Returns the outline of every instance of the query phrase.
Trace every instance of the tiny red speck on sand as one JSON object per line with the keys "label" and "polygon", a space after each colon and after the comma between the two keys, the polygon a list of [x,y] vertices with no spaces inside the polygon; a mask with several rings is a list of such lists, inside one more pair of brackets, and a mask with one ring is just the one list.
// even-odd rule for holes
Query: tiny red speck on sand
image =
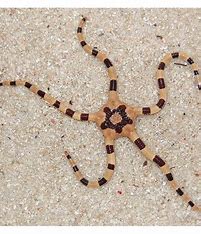
{"label": "tiny red speck on sand", "polygon": [[117,193],[120,195],[122,195],[122,191],[118,190]]}
{"label": "tiny red speck on sand", "polygon": [[54,124],[56,124],[56,121],[53,119],[51,119],[51,123]]}

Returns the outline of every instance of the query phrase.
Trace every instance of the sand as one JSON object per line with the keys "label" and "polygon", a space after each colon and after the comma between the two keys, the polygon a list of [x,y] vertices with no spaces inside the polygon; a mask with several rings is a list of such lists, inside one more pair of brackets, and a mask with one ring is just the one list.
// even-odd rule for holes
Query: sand
{"label": "sand", "polygon": [[[77,181],[64,156],[64,151],[68,150],[88,179],[99,179],[102,175],[106,164],[105,149],[102,135],[95,123],[77,122],[63,115],[23,87],[0,87],[0,225],[201,225],[201,215],[191,211],[168,185],[166,179],[152,162],[148,162],[131,142],[125,138],[118,139],[115,145],[117,164],[113,179],[106,185],[97,190],[88,189]],[[61,100],[71,101],[74,109],[86,112],[96,112],[106,101],[109,82],[105,66],[83,51],[77,40],[76,31],[81,15],[88,16],[86,32],[87,41],[107,53],[117,69],[119,84],[119,93],[122,100],[136,106],[145,106],[157,103],[158,90],[155,75],[158,64],[166,52],[185,51],[194,59],[196,63],[201,64],[201,9],[0,9],[0,80],[12,79],[25,79],[37,85],[42,89]],[[172,64],[166,69],[166,82],[169,94],[167,103],[164,109],[156,115],[139,117],[136,122],[138,133],[148,146],[168,162],[176,179],[192,197],[194,202],[201,204],[201,149],[200,92],[195,86],[193,74],[189,67]]]}

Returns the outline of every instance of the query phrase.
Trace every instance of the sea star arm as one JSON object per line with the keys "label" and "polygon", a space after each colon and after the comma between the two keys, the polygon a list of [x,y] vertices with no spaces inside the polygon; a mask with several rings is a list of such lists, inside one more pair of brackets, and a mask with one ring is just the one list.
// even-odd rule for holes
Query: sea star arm
{"label": "sea star arm", "polygon": [[109,138],[106,138],[105,141],[107,156],[107,167],[105,172],[102,178],[98,180],[93,181],[89,181],[86,177],[84,177],[73,158],[69,155],[67,151],[65,151],[65,155],[74,171],[76,177],[81,183],[89,188],[97,188],[105,184],[109,181],[110,181],[114,173],[115,166],[115,162],[114,145],[114,141]]}
{"label": "sea star arm", "polygon": [[112,100],[118,100],[117,85],[117,76],[116,71],[111,61],[104,52],[97,50],[97,48],[93,47],[93,48],[87,43],[85,39],[85,35],[83,33],[83,28],[86,22],[86,18],[84,16],[81,20],[77,29],[77,33],[78,39],[82,47],[85,51],[87,53],[96,57],[102,62],[104,63],[108,71],[109,79],[110,77],[109,95],[109,99]]}
{"label": "sea star arm", "polygon": [[144,142],[143,142],[139,136],[136,131],[133,131],[129,137],[131,141],[135,143],[135,144],[143,155],[149,160],[155,162],[160,169],[161,171],[166,177],[169,183],[173,190],[175,190],[185,203],[189,205],[193,210],[197,211],[201,211],[201,207],[197,206],[192,200],[188,194],[184,192],[178,184],[173,177],[173,175],[169,166],[161,157],[155,154],[152,150],[148,148]]}
{"label": "sea star arm", "polygon": [[49,104],[52,106],[53,106],[66,115],[76,120],[85,121],[94,121],[95,117],[95,114],[91,113],[84,113],[76,111],[72,109],[70,104],[68,104],[65,102],[58,101],[58,100],[40,89],[39,87],[24,80],[15,80],[13,81],[7,80],[0,82],[0,86],[23,86],[30,90],[32,92],[38,95]]}
{"label": "sea star arm", "polygon": [[157,103],[157,104],[151,106],[139,107],[135,108],[137,115],[148,115],[158,113],[164,106],[167,100],[167,91],[164,78],[165,77],[164,70],[171,62],[174,59],[178,58],[188,63],[191,67],[193,71],[197,84],[199,90],[201,90],[201,77],[198,70],[198,65],[194,62],[192,58],[187,55],[186,53],[182,52],[176,52],[172,53],[167,53],[162,60],[159,65],[157,70],[156,75],[157,80],[159,89],[159,99]]}

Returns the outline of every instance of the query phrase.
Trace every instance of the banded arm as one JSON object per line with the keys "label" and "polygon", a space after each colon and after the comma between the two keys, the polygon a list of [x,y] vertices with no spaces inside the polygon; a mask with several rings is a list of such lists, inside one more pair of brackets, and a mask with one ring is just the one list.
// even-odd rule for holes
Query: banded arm
{"label": "banded arm", "polygon": [[152,161],[156,163],[159,167],[161,171],[166,177],[172,189],[177,192],[177,193],[182,199],[182,200],[192,208],[192,210],[201,212],[201,207],[197,206],[192,200],[188,194],[184,192],[178,184],[173,177],[172,173],[169,166],[168,165],[162,158],[151,151],[145,144],[141,139],[136,132],[133,132],[130,137],[130,140],[135,143],[135,144],[141,152],[147,159]]}
{"label": "banded arm", "polygon": [[83,176],[78,167],[73,159],[68,153],[69,152],[65,151],[65,155],[74,171],[76,177],[81,183],[89,188],[98,188],[106,183],[111,180],[112,177],[114,173],[115,166],[115,162],[114,145],[114,141],[110,140],[111,139],[107,139],[105,140],[107,155],[107,167],[105,172],[103,176],[100,180],[94,181],[90,181]]}
{"label": "banded arm", "polygon": [[70,106],[63,102],[59,101],[55,98],[43,91],[35,85],[28,82],[24,80],[20,80],[12,81],[6,80],[1,82],[0,81],[0,86],[23,86],[30,90],[32,92],[38,95],[43,99],[49,104],[53,106],[66,115],[76,120],[85,121],[93,121],[94,119],[95,118],[93,113],[83,113],[72,110]]}
{"label": "banded arm", "polygon": [[107,56],[104,52],[98,51],[95,47],[93,48],[85,41],[85,37],[83,33],[83,27],[84,27],[86,22],[86,18],[82,18],[77,29],[77,33],[78,39],[82,47],[85,51],[87,53],[96,57],[102,62],[104,63],[108,71],[108,74],[110,79],[109,94],[109,98],[112,100],[118,99],[117,86],[117,76],[116,71],[111,61],[107,57]]}
{"label": "banded arm", "polygon": [[178,58],[188,63],[191,67],[193,71],[196,81],[198,85],[198,89],[201,90],[201,76],[199,75],[198,66],[196,63],[194,63],[193,59],[183,52],[176,52],[174,53],[170,53],[166,54],[160,63],[158,67],[158,69],[156,75],[157,80],[159,89],[159,100],[156,104],[149,107],[137,107],[136,110],[137,114],[140,115],[147,115],[154,114],[160,111],[164,106],[167,99],[167,90],[165,85],[164,76],[165,78],[164,70],[170,63],[173,59]]}

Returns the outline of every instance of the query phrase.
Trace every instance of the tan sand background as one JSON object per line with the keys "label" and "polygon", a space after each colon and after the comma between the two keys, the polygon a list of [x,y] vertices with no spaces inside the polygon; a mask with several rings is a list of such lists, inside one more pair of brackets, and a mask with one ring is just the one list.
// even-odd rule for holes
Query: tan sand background
{"label": "tan sand background", "polygon": [[[105,166],[105,149],[101,133],[94,124],[74,121],[63,115],[23,87],[2,87],[0,93],[0,225],[201,225],[201,216],[189,210],[177,195],[168,186],[165,178],[155,164],[146,161],[137,149],[128,139],[118,139],[115,146],[117,157],[117,167],[112,181],[98,190],[87,189],[78,182],[62,153],[67,149],[76,160],[79,167],[89,179],[96,179],[102,176]],[[107,100],[108,80],[105,66],[83,51],[77,40],[76,33],[77,26],[82,14],[89,18],[86,29],[88,42],[106,52],[116,67],[119,77],[119,89],[120,97],[129,104],[146,106],[157,102],[157,84],[154,76],[159,62],[166,52],[185,51],[199,64],[201,64],[201,9],[52,9],[0,9],[0,80],[13,79],[27,79],[59,99],[72,102],[74,109],[82,111],[96,111]],[[175,177],[196,202],[201,204],[201,143],[201,121],[200,94],[193,81],[193,74],[189,67],[172,64],[166,71],[166,82],[169,93],[168,101],[163,111],[155,115],[138,118],[136,124],[138,132],[144,141],[170,164]]]}

